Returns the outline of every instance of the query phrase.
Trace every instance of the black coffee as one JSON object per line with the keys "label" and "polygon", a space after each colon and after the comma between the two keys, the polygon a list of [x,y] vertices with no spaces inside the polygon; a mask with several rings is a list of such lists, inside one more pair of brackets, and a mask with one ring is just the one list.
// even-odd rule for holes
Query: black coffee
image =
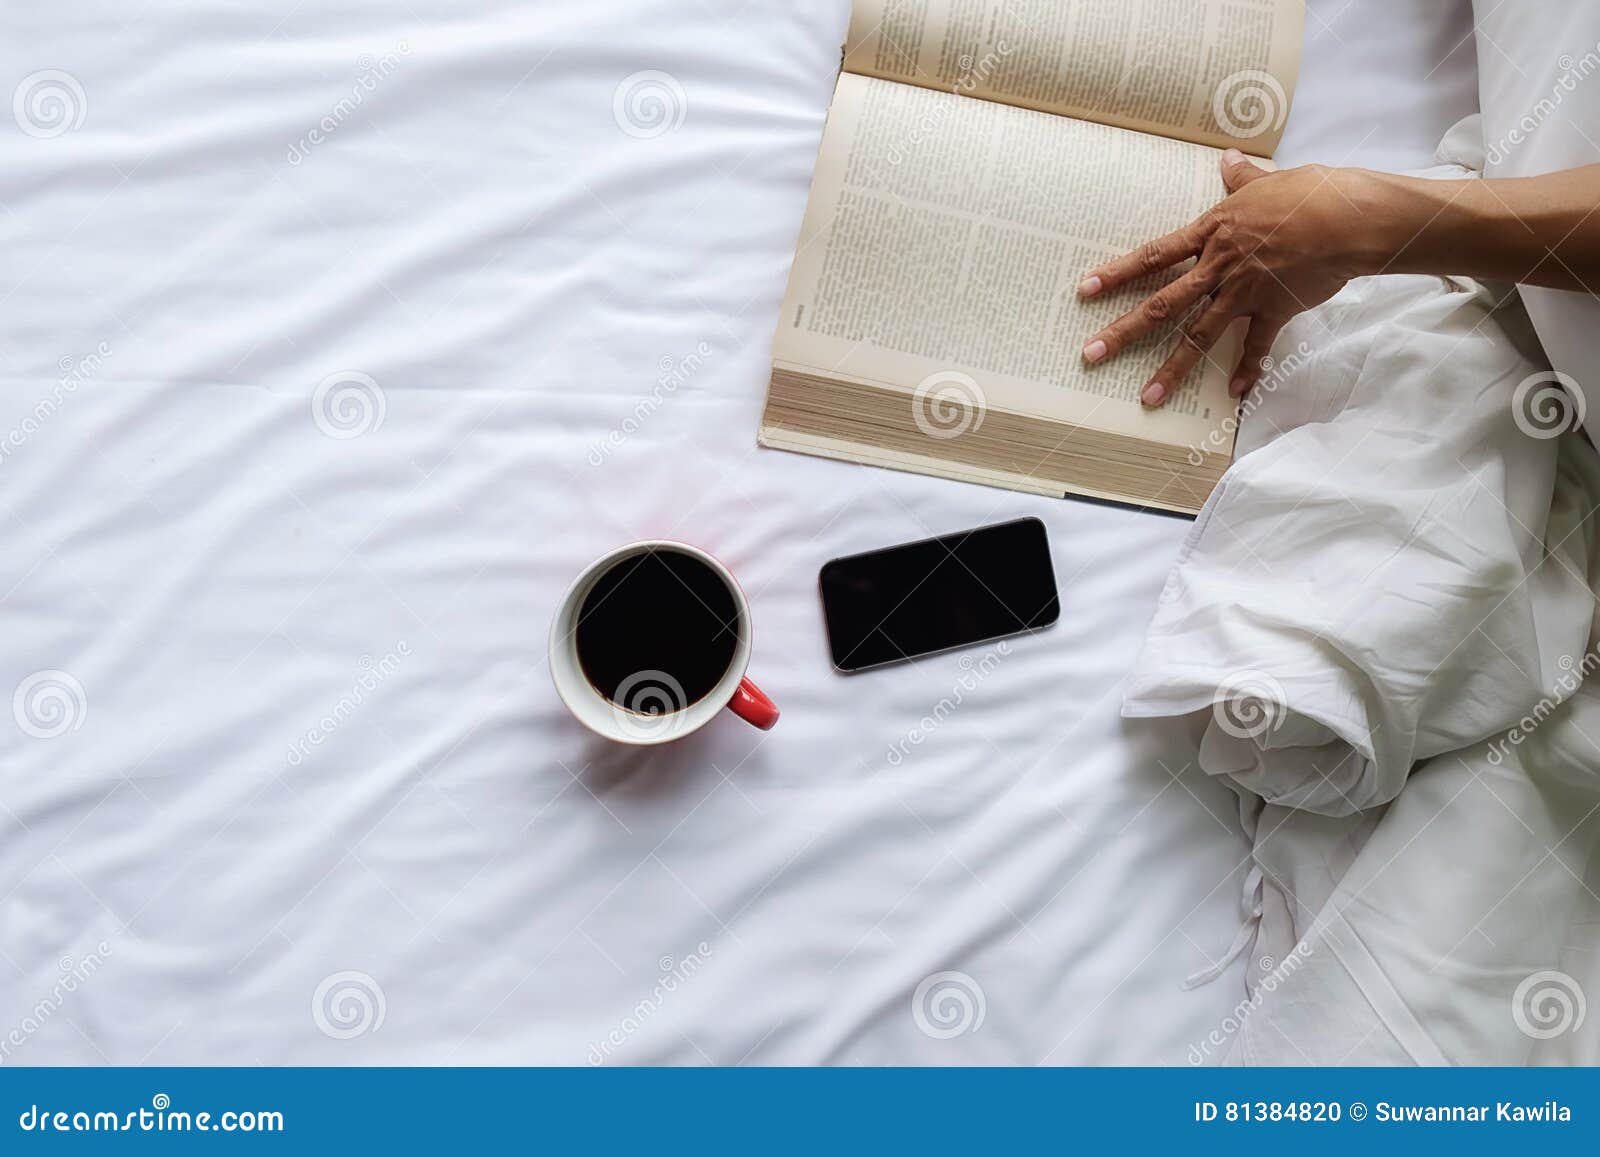
{"label": "black coffee", "polygon": [[577,655],[586,677],[603,696],[620,706],[650,716],[686,709],[709,693],[724,676],[734,659],[740,623],[735,598],[719,573],[692,556],[670,550],[655,550],[619,562],[596,582],[583,601],[575,636]]}

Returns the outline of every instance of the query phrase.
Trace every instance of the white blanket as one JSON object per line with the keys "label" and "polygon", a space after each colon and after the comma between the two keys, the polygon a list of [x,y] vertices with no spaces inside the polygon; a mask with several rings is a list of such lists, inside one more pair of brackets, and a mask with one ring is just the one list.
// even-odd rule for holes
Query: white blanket
{"label": "white blanket", "polygon": [[[1582,1025],[1583,990],[1600,991],[1592,946],[1600,905],[1588,875],[1600,789],[1600,702],[1582,681],[1593,669],[1597,530],[1588,517],[1600,502],[1600,460],[1581,435],[1541,421],[1566,410],[1514,292],[1430,276],[1362,279],[1285,330],[1275,350],[1279,360],[1243,422],[1240,458],[1196,524],[1166,588],[1123,708],[1128,717],[1210,711],[1199,762],[1240,792],[1256,846],[1245,912],[1262,923],[1234,1057],[1264,1062],[1521,1062],[1541,1040],[1554,1056],[1600,1056],[1600,1034]],[[1476,117],[1447,136],[1434,176],[1467,176],[1481,158]]]}

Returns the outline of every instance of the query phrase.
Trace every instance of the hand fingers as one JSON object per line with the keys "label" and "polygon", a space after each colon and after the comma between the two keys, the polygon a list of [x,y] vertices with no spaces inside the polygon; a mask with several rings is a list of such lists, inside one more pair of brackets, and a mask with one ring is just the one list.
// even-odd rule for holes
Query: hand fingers
{"label": "hand fingers", "polygon": [[[1213,216],[1207,212],[1188,225],[1142,245],[1138,249],[1088,271],[1077,287],[1079,296],[1087,298],[1120,288],[1133,281],[1160,271],[1200,253],[1214,224]],[[1255,165],[1238,149],[1231,148],[1223,152],[1220,163],[1225,186],[1230,194],[1269,173]]]}
{"label": "hand fingers", "polygon": [[1204,243],[1207,217],[1203,217],[1189,225],[1148,242],[1131,252],[1090,270],[1078,285],[1079,297],[1089,298],[1120,288],[1135,280],[1161,271],[1199,253]]}
{"label": "hand fingers", "polygon": [[1147,384],[1141,394],[1141,403],[1151,407],[1161,406],[1177,388],[1194,367],[1220,339],[1235,315],[1234,310],[1226,305],[1213,303],[1181,330],[1177,346]]}
{"label": "hand fingers", "polygon": [[1262,362],[1267,358],[1273,343],[1281,329],[1281,325],[1268,322],[1259,317],[1253,317],[1251,322],[1238,365],[1229,385],[1229,394],[1234,397],[1241,397],[1258,382],[1262,371]]}
{"label": "hand fingers", "polygon": [[1221,160],[1221,171],[1225,186],[1230,193],[1237,191],[1255,180],[1267,175],[1267,171],[1255,165],[1239,150],[1230,148],[1223,153]]}
{"label": "hand fingers", "polygon": [[1119,352],[1138,339],[1169,324],[1179,318],[1215,286],[1215,276],[1207,269],[1196,268],[1153,294],[1134,309],[1123,315],[1092,337],[1083,348],[1083,358],[1092,363],[1097,363]]}

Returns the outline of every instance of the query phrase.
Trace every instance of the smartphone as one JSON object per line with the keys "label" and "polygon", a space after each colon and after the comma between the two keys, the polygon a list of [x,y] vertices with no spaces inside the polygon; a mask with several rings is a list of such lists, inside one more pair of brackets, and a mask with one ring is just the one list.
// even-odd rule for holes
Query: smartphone
{"label": "smartphone", "polygon": [[852,672],[1049,626],[1059,618],[1059,605],[1045,527],[1038,518],[1030,517],[831,560],[820,571],[820,588],[833,664],[839,671]]}

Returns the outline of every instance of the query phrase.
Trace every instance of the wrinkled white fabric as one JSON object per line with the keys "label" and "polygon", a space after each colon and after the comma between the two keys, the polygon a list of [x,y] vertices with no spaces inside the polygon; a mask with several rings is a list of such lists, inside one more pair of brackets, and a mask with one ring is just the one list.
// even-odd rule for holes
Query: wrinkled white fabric
{"label": "wrinkled white fabric", "polygon": [[[1589,3],[1552,3],[1547,0],[1473,0],[1474,32],[1479,48],[1479,86],[1486,152],[1486,177],[1527,177],[1600,162],[1600,40],[1600,5]],[[1582,417],[1592,434],[1596,411],[1600,409],[1600,379],[1594,363],[1595,334],[1600,328],[1600,302],[1593,295],[1525,285],[1519,290],[1553,368],[1563,372],[1585,401],[1581,414],[1567,409],[1568,420]]]}
{"label": "wrinkled white fabric", "polygon": [[[1519,1062],[1531,1053],[1524,979],[1580,961],[1599,908],[1585,879],[1594,846],[1590,810],[1600,798],[1600,728],[1583,676],[1592,668],[1600,460],[1577,432],[1550,436],[1516,404],[1521,386],[1546,370],[1515,294],[1468,281],[1421,276],[1362,279],[1286,329],[1274,351],[1279,363],[1243,421],[1238,459],[1195,526],[1168,582],[1123,706],[1128,717],[1207,712],[1199,763],[1257,804],[1252,830],[1266,894],[1234,1059],[1274,1063]],[[1478,158],[1473,120],[1447,136],[1434,176],[1468,176]],[[1575,1023],[1545,1052],[1593,1050],[1595,1038]]]}
{"label": "wrinkled white fabric", "polygon": [[1304,341],[1315,350],[1245,421],[1249,431],[1286,431],[1238,461],[1201,517],[1169,582],[1124,704],[1127,715],[1184,713],[1225,700],[1206,732],[1201,765],[1272,802],[1338,815],[1392,800],[1415,761],[1482,739],[1509,726],[1554,677],[1558,657],[1580,653],[1586,632],[1569,611],[1586,603],[1589,593],[1573,571],[1545,562],[1542,530],[1553,484],[1557,444],[1527,436],[1515,421],[1513,394],[1539,367],[1507,335],[1517,307],[1497,319],[1495,297],[1485,286],[1423,277],[1365,279],[1287,328],[1278,355]]}

